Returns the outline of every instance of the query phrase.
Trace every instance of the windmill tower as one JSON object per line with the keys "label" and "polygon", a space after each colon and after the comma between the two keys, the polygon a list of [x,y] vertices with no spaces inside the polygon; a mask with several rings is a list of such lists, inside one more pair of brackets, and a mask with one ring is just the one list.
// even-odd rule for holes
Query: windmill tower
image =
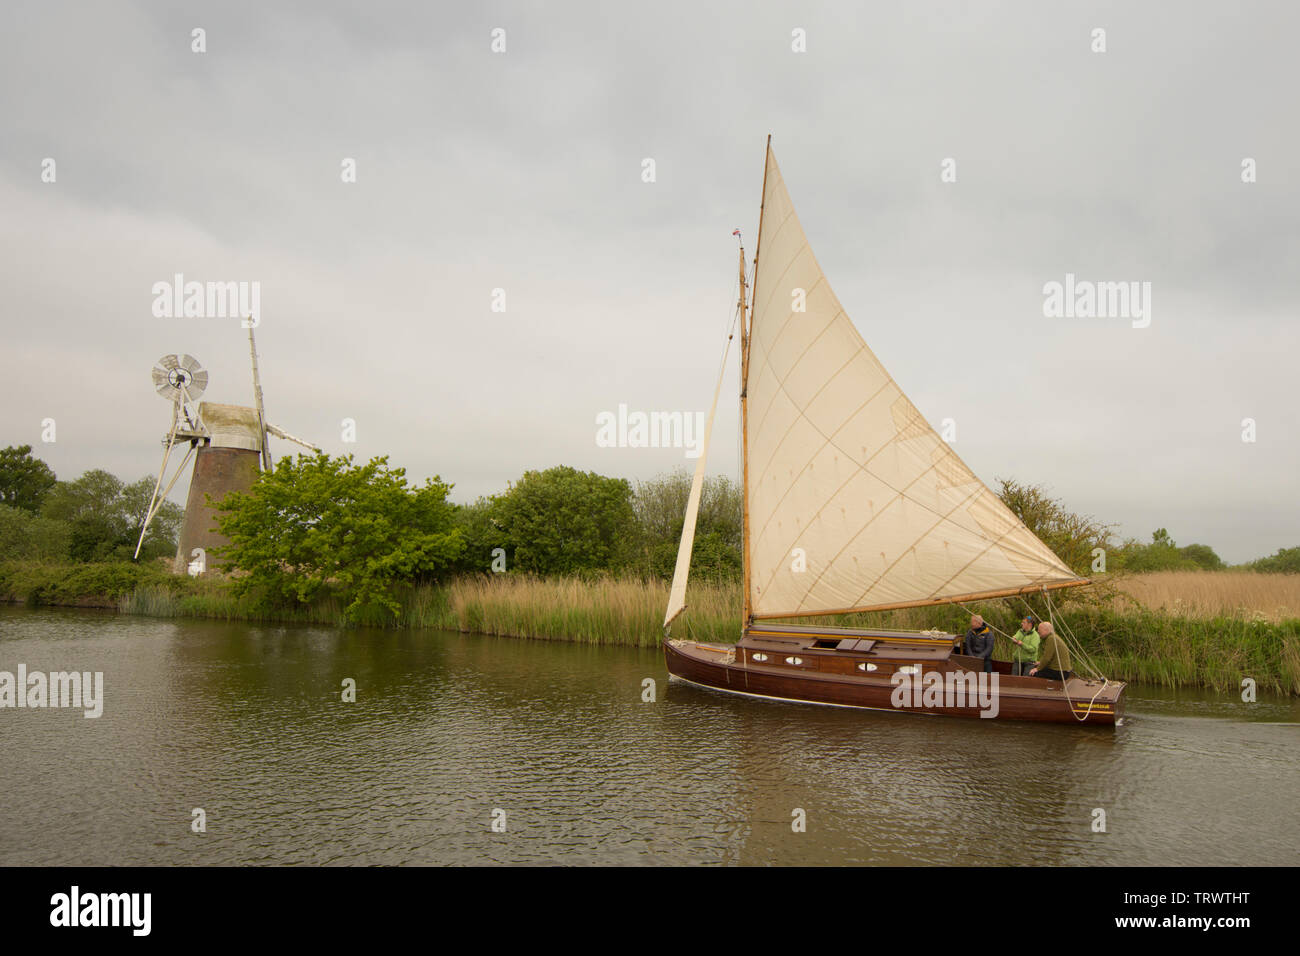
{"label": "windmill tower", "polygon": [[[254,386],[254,407],[197,401],[207,386],[208,374],[191,355],[161,357],[152,373],[156,391],[172,403],[172,425],[164,441],[163,461],[134,556],[138,557],[150,523],[193,456],[194,465],[173,569],[174,573],[205,574],[210,568],[208,552],[229,542],[216,528],[216,504],[230,492],[243,492],[251,488],[260,470],[274,467],[268,443],[269,434],[291,441],[317,452],[317,446],[293,436],[266,422],[253,330],[248,329]],[[162,484],[175,448],[183,444],[190,446],[164,489]]]}

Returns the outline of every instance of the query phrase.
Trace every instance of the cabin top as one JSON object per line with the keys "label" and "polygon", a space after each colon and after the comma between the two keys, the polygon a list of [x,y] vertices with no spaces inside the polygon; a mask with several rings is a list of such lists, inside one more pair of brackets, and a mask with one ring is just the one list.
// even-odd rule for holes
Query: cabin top
{"label": "cabin top", "polygon": [[954,635],[942,633],[928,634],[900,631],[834,628],[800,625],[775,625],[757,624],[747,629],[743,640],[744,646],[784,652],[797,649],[803,651],[816,650],[834,653],[846,652],[881,659],[905,659],[919,661],[938,661],[947,659],[952,653],[956,639]]}

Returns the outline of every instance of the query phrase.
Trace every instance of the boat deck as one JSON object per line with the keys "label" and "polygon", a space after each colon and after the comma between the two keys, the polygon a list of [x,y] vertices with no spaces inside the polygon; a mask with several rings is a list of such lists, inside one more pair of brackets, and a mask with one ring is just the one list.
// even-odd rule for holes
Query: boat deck
{"label": "boat deck", "polygon": [[[666,640],[664,647],[670,673],[694,683],[739,693],[803,702],[964,716],[980,716],[963,692],[960,705],[898,705],[895,691],[902,681],[896,674],[910,675],[920,688],[922,679],[971,686],[982,680],[983,661],[955,652],[956,636],[949,634],[782,626],[778,628],[751,626],[736,645]],[[1122,710],[1124,683],[1073,677],[1064,682],[1012,674],[1009,662],[992,662],[997,679],[997,716],[1007,719],[1114,724]]]}

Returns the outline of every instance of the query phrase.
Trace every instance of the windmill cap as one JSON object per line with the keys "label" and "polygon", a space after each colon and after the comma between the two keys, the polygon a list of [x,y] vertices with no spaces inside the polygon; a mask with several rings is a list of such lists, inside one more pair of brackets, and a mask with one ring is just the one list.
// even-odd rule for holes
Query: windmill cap
{"label": "windmill cap", "polygon": [[210,445],[218,447],[238,448],[256,451],[261,451],[260,431],[256,409],[249,407],[206,402],[201,402],[199,408],[199,415],[211,436]]}

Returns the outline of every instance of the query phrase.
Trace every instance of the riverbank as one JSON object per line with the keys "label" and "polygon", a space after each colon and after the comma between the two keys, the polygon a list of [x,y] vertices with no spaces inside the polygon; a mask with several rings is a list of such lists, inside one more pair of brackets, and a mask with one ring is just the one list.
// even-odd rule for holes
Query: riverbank
{"label": "riverbank", "polygon": [[[1060,606],[1072,634],[1101,671],[1109,677],[1170,687],[1203,687],[1222,692],[1236,691],[1247,676],[1262,690],[1300,696],[1300,612],[1300,575],[1273,575],[1238,572],[1181,572],[1139,576],[1110,583],[1106,594],[1067,600]],[[402,593],[398,628],[437,629],[532,639],[647,647],[658,647],[669,585],[662,581],[619,578],[590,581],[503,576],[470,576],[439,585],[413,586]],[[164,565],[96,564],[60,566],[0,562],[0,600],[21,603],[113,608],[131,615],[344,626],[342,605],[330,598],[294,608],[272,608],[234,595],[223,580],[170,576]],[[1004,630],[1011,630],[1024,610],[1023,603],[999,600],[971,604],[968,609],[942,606],[847,616],[837,623],[856,626],[962,633],[973,610]],[[690,588],[687,611],[674,626],[674,636],[730,643],[737,638],[742,599],[737,585],[703,584]],[[392,617],[378,611],[360,623],[393,627]],[[1010,646],[1000,637],[995,655],[1008,660]]]}
{"label": "riverbank", "polygon": [[[1300,696],[1300,616],[1290,616],[1265,600],[1268,611],[1235,603],[1231,588],[1224,590],[1226,605],[1190,597],[1180,605],[1155,611],[1136,601],[1122,583],[1102,600],[1070,600],[1059,607],[1071,633],[1102,673],[1111,678],[1174,687],[1203,687],[1224,692],[1240,690],[1242,679],[1250,676],[1260,689]],[[507,636],[657,646],[669,587],[664,582],[616,580],[595,583],[509,578],[474,578],[454,582],[446,588],[445,603],[433,626]],[[960,607],[940,606],[844,616],[834,623],[852,626],[965,633],[971,613],[980,613],[1003,630],[1013,630],[1026,607],[1019,601],[996,600]],[[706,584],[690,588],[686,613],[673,625],[674,636],[727,643],[737,640],[742,609],[739,587]],[[1259,589],[1261,577],[1276,577],[1275,588],[1300,588],[1300,575],[1242,575],[1241,586]],[[1011,643],[999,636],[994,656],[1009,661]],[[795,623],[830,623],[826,618],[809,618]]]}

